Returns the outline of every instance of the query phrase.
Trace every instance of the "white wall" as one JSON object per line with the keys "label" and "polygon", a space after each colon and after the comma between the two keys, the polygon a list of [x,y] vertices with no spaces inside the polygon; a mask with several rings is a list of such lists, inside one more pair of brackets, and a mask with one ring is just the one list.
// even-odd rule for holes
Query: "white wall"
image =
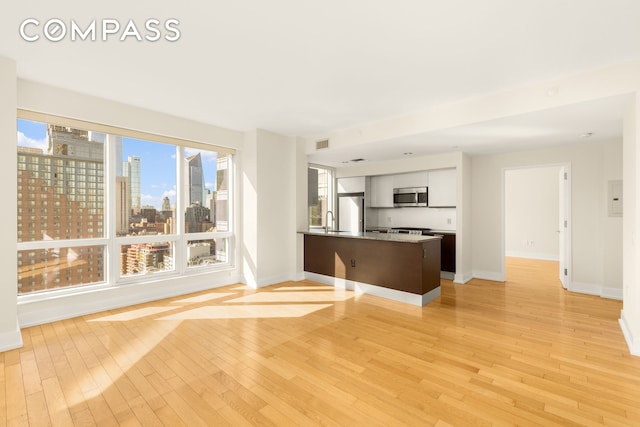
{"label": "white wall", "polygon": [[456,208],[439,208],[411,207],[409,208],[371,208],[367,212],[374,212],[376,222],[378,227],[409,227],[430,228],[436,230],[446,230],[455,231],[456,227]]}
{"label": "white wall", "polygon": [[[307,157],[305,151],[305,140],[302,138],[296,138],[296,175],[295,179],[296,187],[296,230],[307,230],[309,226],[308,199],[308,170]],[[301,233],[296,235],[296,264],[295,268],[296,280],[304,280],[304,237]]]}
{"label": "white wall", "polygon": [[603,228],[604,284],[605,289],[619,289],[623,281],[623,217],[610,217],[608,211],[608,183],[612,180],[623,180],[623,143],[619,144],[611,144],[604,154],[603,163],[603,176],[602,189],[605,199],[601,207],[603,218]]}
{"label": "white wall", "polygon": [[[621,283],[605,285],[604,269],[613,268],[607,264],[611,261],[604,255],[605,235],[603,224],[607,221],[603,206],[606,202],[604,188],[604,157],[619,151],[621,142],[582,144],[543,150],[474,157],[472,161],[472,214],[473,242],[472,246],[473,276],[493,280],[504,280],[502,212],[502,178],[504,169],[521,167],[571,163],[572,201],[572,215],[571,219],[572,235],[572,259],[568,265],[572,270],[572,282],[568,289],[607,296],[620,296]],[[622,235],[607,237],[611,244],[622,244]]]}
{"label": "white wall", "polygon": [[540,259],[559,260],[559,235],[557,231],[559,226],[559,179],[560,167],[542,167],[540,168],[524,168],[507,170],[505,174],[505,248],[507,256]]}
{"label": "white wall", "polygon": [[3,243],[0,247],[0,269],[1,273],[0,288],[0,351],[23,346],[17,318],[17,281],[18,283],[16,256],[17,244],[17,212],[16,205],[13,201],[17,200],[17,169],[16,126],[17,87],[16,72],[16,65],[14,61],[0,57],[0,112],[0,167],[2,171],[3,198],[7,204],[1,211],[0,234],[3,238]]}
{"label": "white wall", "polygon": [[299,173],[296,139],[261,130],[246,133],[242,154],[243,198],[242,211],[243,222],[242,245],[243,271],[246,283],[254,288],[296,279],[297,259],[297,197],[298,191],[296,178]]}
{"label": "white wall", "polygon": [[258,129],[258,198],[259,202],[257,214],[258,220],[258,247],[259,253],[258,274],[258,285],[263,286],[294,279],[295,275],[296,221],[296,152],[296,142],[294,138],[284,136]]}
{"label": "white wall", "polygon": [[640,252],[637,247],[638,235],[640,228],[640,210],[637,205],[640,200],[640,175],[637,170],[637,166],[640,162],[640,150],[636,149],[640,138],[640,100],[637,93],[625,117],[623,135],[623,229],[624,233],[623,246],[623,309],[621,313],[620,324],[628,345],[632,354],[640,356]]}

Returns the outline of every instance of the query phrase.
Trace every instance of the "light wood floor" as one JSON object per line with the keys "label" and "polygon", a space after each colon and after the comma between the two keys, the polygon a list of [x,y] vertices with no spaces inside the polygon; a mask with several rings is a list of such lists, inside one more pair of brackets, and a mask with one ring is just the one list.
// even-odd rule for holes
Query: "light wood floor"
{"label": "light wood floor", "polygon": [[506,284],[476,280],[462,286],[443,281],[442,296],[422,309],[366,295],[360,296],[309,282],[284,283],[255,292],[239,285],[44,325],[23,330],[24,348],[0,354],[0,425],[209,425],[294,425],[375,426],[417,425],[460,426],[487,425],[640,425],[640,358],[630,356],[618,324],[622,302],[565,292],[556,280],[557,263],[509,259]]}

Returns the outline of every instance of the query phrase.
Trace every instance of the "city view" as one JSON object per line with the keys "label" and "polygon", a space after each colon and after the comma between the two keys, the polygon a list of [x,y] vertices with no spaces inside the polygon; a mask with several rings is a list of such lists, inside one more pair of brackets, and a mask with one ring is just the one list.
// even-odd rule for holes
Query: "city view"
{"label": "city view", "polygon": [[[178,152],[175,146],[25,120],[18,120],[18,245],[22,242],[47,242],[46,249],[18,250],[19,281],[18,286],[20,294],[53,288],[105,282],[105,245],[94,245],[65,247],[64,240],[107,238],[105,223],[111,215],[115,216],[115,237],[156,236],[228,231],[228,158],[226,154],[187,148]],[[152,242],[128,243],[119,245],[119,271],[121,277],[175,270],[177,264],[175,238],[164,241],[160,237]],[[227,262],[225,238],[206,238],[188,240],[184,262],[189,267]],[[110,177],[105,167],[105,146],[115,144],[115,174]],[[181,221],[184,225],[182,230],[176,230],[178,222],[176,201],[178,192],[185,201]],[[112,185],[115,194],[109,213],[105,211],[107,189]],[[177,179],[176,155],[183,151],[182,180]]]}

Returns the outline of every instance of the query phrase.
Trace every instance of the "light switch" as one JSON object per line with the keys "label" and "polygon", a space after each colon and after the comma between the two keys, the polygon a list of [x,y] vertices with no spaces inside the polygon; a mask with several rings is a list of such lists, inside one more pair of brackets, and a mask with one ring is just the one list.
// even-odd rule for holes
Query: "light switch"
{"label": "light switch", "polygon": [[622,216],[623,208],[623,195],[622,180],[612,180],[608,182],[608,213],[610,217],[618,217]]}

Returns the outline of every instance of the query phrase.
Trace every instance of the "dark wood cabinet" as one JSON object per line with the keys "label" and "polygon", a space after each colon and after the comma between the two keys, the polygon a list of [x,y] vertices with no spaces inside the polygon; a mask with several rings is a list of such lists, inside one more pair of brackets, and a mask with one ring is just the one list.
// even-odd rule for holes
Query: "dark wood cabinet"
{"label": "dark wood cabinet", "polygon": [[443,234],[441,246],[441,270],[443,271],[455,273],[456,271],[456,234]]}
{"label": "dark wood cabinet", "polygon": [[442,236],[441,247],[441,271],[455,273],[456,271],[456,237],[455,233],[442,233],[434,232],[427,235]]}
{"label": "dark wood cabinet", "polygon": [[441,239],[434,239],[418,243],[414,243],[369,239],[349,238],[306,234],[304,238],[304,270],[315,273],[422,295],[440,286],[440,251]]}

